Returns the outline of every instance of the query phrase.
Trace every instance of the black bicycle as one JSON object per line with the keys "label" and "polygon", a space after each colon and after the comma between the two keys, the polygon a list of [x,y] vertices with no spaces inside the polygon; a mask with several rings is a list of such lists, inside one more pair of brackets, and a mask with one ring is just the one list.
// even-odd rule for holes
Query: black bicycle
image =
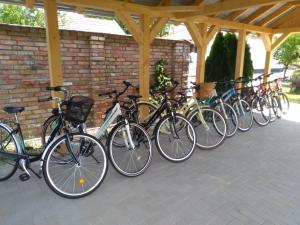
{"label": "black bicycle", "polygon": [[[132,100],[133,104],[130,110],[130,118],[143,127],[149,132],[152,132],[153,124],[156,124],[153,133],[157,149],[162,156],[168,160],[174,162],[181,162],[187,159],[191,156],[194,151],[196,143],[196,136],[194,128],[188,119],[184,116],[180,114],[176,113],[176,109],[170,104],[169,99],[167,94],[172,91],[178,86],[178,82],[174,82],[174,86],[172,88],[168,89],[165,87],[155,92],[162,95],[162,99],[160,104],[157,108],[150,111],[147,109],[144,110],[139,108],[138,99],[142,96],[134,95],[127,96]],[[139,118],[143,118],[142,122]]]}
{"label": "black bicycle", "polygon": [[[39,177],[42,171],[47,184],[54,192],[63,197],[70,198],[77,198],[85,196],[91,193],[98,188],[104,179],[107,171],[108,163],[104,147],[93,137],[87,134],[79,133],[70,133],[65,121],[71,122],[75,124],[80,124],[85,122],[93,104],[93,100],[83,96],[74,96],[68,102],[64,117],[60,108],[62,99],[57,97],[50,97],[43,99],[39,99],[39,103],[54,100],[58,100],[58,118],[57,123],[50,135],[49,142],[46,148],[31,154],[25,146],[21,126],[17,115],[26,109],[23,107],[10,106],[4,107],[4,111],[15,116],[16,122],[12,125],[5,120],[0,121],[0,181],[10,178],[16,171],[19,168],[25,172],[19,177],[23,181],[29,180],[30,176],[29,170]],[[39,173],[34,172],[30,167],[30,163],[41,160],[41,165]],[[57,137],[60,127],[63,127],[63,133]],[[47,89],[53,90],[57,87]]]}

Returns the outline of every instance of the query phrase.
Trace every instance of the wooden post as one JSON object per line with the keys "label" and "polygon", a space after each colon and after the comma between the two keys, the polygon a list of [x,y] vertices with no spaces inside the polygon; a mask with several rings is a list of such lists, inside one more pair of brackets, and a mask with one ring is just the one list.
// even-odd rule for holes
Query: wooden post
{"label": "wooden post", "polygon": [[[244,30],[239,30],[238,44],[237,49],[236,65],[235,70],[235,79],[236,79],[243,76],[244,62],[245,51],[246,37],[246,31]],[[243,85],[240,83],[239,83],[237,84],[237,88],[239,88]]]}
{"label": "wooden post", "polygon": [[[265,34],[261,34],[261,37],[265,47],[266,52],[265,61],[264,74],[266,75],[271,73],[271,69],[272,55],[272,35]],[[264,77],[264,82],[267,82],[268,78],[266,77]]]}
{"label": "wooden post", "polygon": [[145,15],[143,15],[140,21],[141,22],[141,26],[143,33],[142,39],[142,43],[139,44],[139,77],[140,91],[140,95],[142,95],[145,100],[149,100],[149,93],[150,87],[149,89],[150,77],[150,69],[149,71],[150,63],[150,17]]}
{"label": "wooden post", "polygon": [[46,30],[47,42],[48,52],[49,74],[50,72],[50,82],[51,86],[63,86],[62,68],[60,50],[60,39],[58,27],[57,9],[55,0],[45,0],[44,3],[45,14]]}
{"label": "wooden post", "polygon": [[201,46],[197,46],[197,59],[196,76],[196,83],[203,83],[205,78],[205,59],[207,48],[207,25],[205,24],[199,24],[199,29],[202,34],[202,39]]}

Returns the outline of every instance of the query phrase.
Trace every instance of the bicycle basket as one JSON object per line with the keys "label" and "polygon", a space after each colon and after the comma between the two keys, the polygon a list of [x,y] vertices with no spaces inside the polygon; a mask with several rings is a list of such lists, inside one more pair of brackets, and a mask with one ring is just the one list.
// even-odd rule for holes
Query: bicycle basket
{"label": "bicycle basket", "polygon": [[214,93],[216,85],[215,83],[211,82],[209,83],[201,83],[200,86],[199,90],[196,92],[197,98],[202,99],[207,99],[212,97]]}
{"label": "bicycle basket", "polygon": [[91,109],[94,104],[94,100],[88,97],[82,96],[73,96],[68,100],[67,105],[65,117],[65,120],[76,124],[84,123],[86,121]]}

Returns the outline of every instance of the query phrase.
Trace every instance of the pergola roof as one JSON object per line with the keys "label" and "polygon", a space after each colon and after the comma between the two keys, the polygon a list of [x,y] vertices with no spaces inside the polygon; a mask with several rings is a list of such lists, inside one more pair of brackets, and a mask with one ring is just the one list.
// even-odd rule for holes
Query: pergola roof
{"label": "pergola roof", "polygon": [[[120,11],[124,11],[136,16],[143,14],[147,14],[154,17],[166,17],[173,21],[183,21],[189,20],[204,22],[210,25],[219,25],[226,28],[239,29],[243,28],[249,31],[271,33],[292,32],[300,30],[300,0],[221,0],[57,0],[57,6],[59,10],[72,11],[79,11],[84,9],[85,12],[96,15],[113,15],[113,12]],[[43,1],[39,0],[0,0],[2,2],[14,4],[33,5],[37,7],[43,7]],[[266,29],[260,29],[255,26],[274,29],[273,31]],[[252,26],[247,28],[247,24]]]}

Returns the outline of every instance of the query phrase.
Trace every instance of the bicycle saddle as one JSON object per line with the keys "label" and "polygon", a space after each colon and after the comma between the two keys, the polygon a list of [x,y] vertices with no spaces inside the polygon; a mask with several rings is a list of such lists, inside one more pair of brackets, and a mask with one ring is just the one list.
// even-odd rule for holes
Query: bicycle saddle
{"label": "bicycle saddle", "polygon": [[128,98],[133,100],[136,99],[142,98],[142,96],[140,95],[127,95]]}
{"label": "bicycle saddle", "polygon": [[24,107],[10,106],[5,106],[3,109],[4,111],[10,114],[14,114],[23,112],[25,108]]}

